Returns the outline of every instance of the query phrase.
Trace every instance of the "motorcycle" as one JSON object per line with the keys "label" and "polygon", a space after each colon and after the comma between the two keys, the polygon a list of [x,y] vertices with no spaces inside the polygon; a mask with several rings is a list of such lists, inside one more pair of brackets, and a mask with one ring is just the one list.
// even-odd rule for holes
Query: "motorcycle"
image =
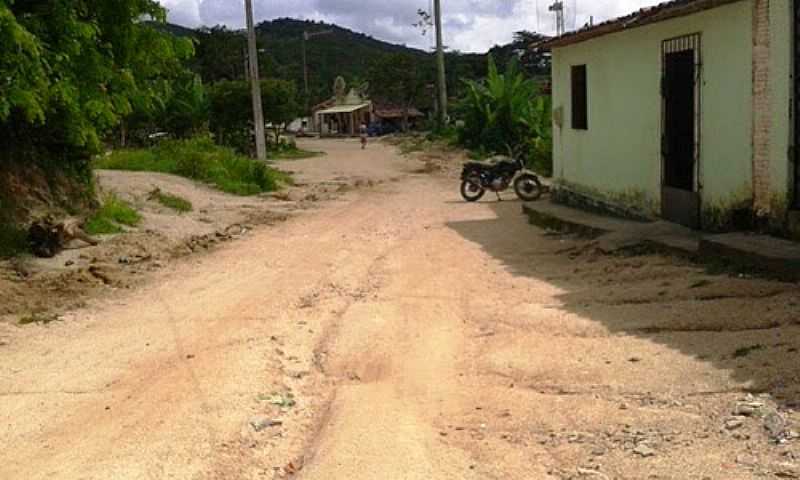
{"label": "motorcycle", "polygon": [[499,193],[506,190],[513,184],[516,195],[523,201],[534,201],[539,199],[543,193],[542,185],[537,175],[526,168],[522,159],[513,155],[508,159],[491,164],[480,162],[469,162],[465,164],[461,176],[461,196],[468,202],[475,202],[481,199],[488,190],[496,193],[498,201],[502,201]]}

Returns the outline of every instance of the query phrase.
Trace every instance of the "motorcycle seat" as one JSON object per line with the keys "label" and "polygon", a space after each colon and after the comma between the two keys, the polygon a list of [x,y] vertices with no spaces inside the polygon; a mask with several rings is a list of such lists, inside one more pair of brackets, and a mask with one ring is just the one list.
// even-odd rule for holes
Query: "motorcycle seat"
{"label": "motorcycle seat", "polygon": [[493,166],[493,164],[487,162],[473,161],[469,161],[464,164],[465,167],[470,168],[489,168]]}

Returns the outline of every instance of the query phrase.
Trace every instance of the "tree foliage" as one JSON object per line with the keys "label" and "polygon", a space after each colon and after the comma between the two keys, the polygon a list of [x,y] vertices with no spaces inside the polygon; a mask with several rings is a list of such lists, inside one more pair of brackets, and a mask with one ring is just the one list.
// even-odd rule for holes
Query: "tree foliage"
{"label": "tree foliage", "polygon": [[490,154],[508,154],[510,148],[513,152],[525,156],[531,165],[546,174],[550,173],[552,166],[551,156],[552,146],[551,98],[540,94],[538,85],[534,81],[527,78],[520,70],[516,58],[510,61],[504,73],[499,72],[494,61],[490,56],[489,63],[489,75],[484,82],[467,81],[467,95],[459,102],[458,110],[465,124],[459,131],[459,141],[469,148],[483,151]]}
{"label": "tree foliage", "polygon": [[177,38],[157,30],[142,22],[145,17],[164,22],[165,11],[153,0],[0,0],[0,92],[0,148],[6,158],[47,159],[58,162],[84,163],[90,154],[98,151],[105,135],[123,120],[136,112],[148,112],[164,106],[163,99],[169,97],[172,79],[184,72],[183,61],[192,55],[193,47],[190,40]]}
{"label": "tree foliage", "polygon": [[400,53],[384,56],[375,61],[369,71],[370,94],[378,102],[399,107],[404,110],[404,128],[407,128],[408,113],[410,108],[414,107],[427,100],[431,96],[428,88],[434,81],[433,63]]}
{"label": "tree foliage", "polygon": [[175,137],[186,138],[197,135],[208,129],[210,110],[210,102],[206,88],[199,76],[187,72],[176,80],[162,117],[164,128]]}
{"label": "tree foliage", "polygon": [[245,78],[245,65],[247,42],[243,32],[231,30],[224,26],[216,26],[216,27],[200,29],[197,33],[197,53],[194,65],[197,73],[201,75],[204,80],[211,83],[224,80],[240,80]]}
{"label": "tree foliage", "polygon": [[505,65],[513,59],[518,60],[519,68],[528,78],[549,78],[551,69],[551,58],[550,54],[539,49],[531,48],[536,43],[544,40],[548,37],[538,33],[523,30],[514,33],[513,41],[509,44],[492,48],[489,53],[495,60],[498,64]]}
{"label": "tree foliage", "polygon": [[[251,90],[248,81],[221,81],[210,87],[211,130],[216,136],[219,143],[237,148],[243,152],[251,152],[252,136],[251,132],[253,119]],[[266,79],[261,81],[262,103],[265,121],[273,127],[274,143],[278,143],[285,127],[299,115],[300,109],[297,99],[296,85],[292,82],[276,79]]]}

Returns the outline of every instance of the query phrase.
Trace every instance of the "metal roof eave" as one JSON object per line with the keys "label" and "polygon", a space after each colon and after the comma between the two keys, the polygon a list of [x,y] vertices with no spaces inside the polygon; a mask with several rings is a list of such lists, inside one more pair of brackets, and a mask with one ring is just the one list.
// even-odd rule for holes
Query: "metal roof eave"
{"label": "metal roof eave", "polygon": [[369,107],[371,103],[362,103],[364,104],[352,105],[344,105],[332,107],[324,110],[318,111],[317,114],[321,114],[325,115],[328,114],[351,113]]}
{"label": "metal roof eave", "polygon": [[629,15],[610,20],[593,26],[588,27],[557,37],[533,44],[530,48],[548,50],[580,43],[603,36],[672,19],[697,13],[744,0],[672,0],[655,6],[643,9]]}

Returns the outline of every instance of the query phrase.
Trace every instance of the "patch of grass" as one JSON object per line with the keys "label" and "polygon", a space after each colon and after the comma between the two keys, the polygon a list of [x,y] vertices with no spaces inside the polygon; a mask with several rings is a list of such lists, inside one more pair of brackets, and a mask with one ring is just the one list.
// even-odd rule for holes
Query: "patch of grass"
{"label": "patch of grass", "polygon": [[278,152],[271,152],[268,157],[272,160],[296,160],[312,158],[322,156],[325,154],[322,152],[309,151],[301,149],[292,149]]}
{"label": "patch of grass", "polygon": [[162,142],[158,146],[148,149],[116,151],[95,161],[95,167],[103,169],[158,172],[172,174],[208,183],[225,192],[240,195],[252,195],[277,190],[286,180],[287,175],[274,169],[263,163],[238,154],[232,149],[216,145],[210,137],[198,137],[187,140],[173,140]]}
{"label": "patch of grass", "polygon": [[168,193],[164,193],[160,189],[156,189],[149,193],[148,199],[156,201],[163,206],[181,213],[187,213],[193,211],[193,206],[190,201],[182,197]]}
{"label": "patch of grass", "polygon": [[88,219],[85,226],[85,230],[87,234],[91,235],[114,234],[123,232],[121,225],[134,227],[141,222],[141,215],[129,204],[113,195],[108,195],[105,199],[100,209]]}
{"label": "patch of grass", "polygon": [[13,225],[0,223],[0,258],[10,258],[27,252],[29,248],[26,232]]}
{"label": "patch of grass", "polygon": [[406,155],[413,153],[426,151],[431,147],[431,143],[426,138],[419,136],[412,136],[403,139],[399,145],[399,147],[401,154]]}
{"label": "patch of grass", "polygon": [[765,349],[765,345],[757,344],[752,346],[742,347],[736,350],[733,354],[733,358],[743,358],[747,356],[756,351],[759,351]]}
{"label": "patch of grass", "polygon": [[45,314],[37,313],[22,317],[18,322],[19,325],[23,325],[40,324],[45,325],[49,324],[58,320],[58,316],[51,314]]}
{"label": "patch of grass", "polygon": [[279,393],[274,393],[269,397],[265,400],[270,404],[278,406],[282,408],[291,408],[296,405],[296,401],[294,396],[292,392],[288,392],[283,394]]}

